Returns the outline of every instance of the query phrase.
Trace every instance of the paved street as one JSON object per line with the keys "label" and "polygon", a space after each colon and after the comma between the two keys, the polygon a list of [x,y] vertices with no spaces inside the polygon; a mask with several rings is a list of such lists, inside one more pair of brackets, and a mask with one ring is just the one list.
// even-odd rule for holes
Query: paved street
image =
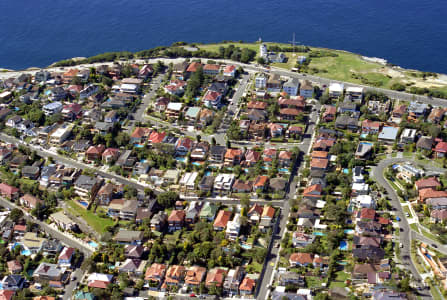
{"label": "paved street", "polygon": [[95,172],[105,178],[112,179],[120,183],[135,187],[137,189],[142,190],[150,186],[144,185],[133,180],[128,179],[110,172],[101,171],[101,170],[95,167],[75,160],[49,151],[43,150],[39,147],[32,145],[27,144],[11,136],[5,135],[7,134],[0,133],[0,140],[5,142],[19,145],[21,144],[35,151],[39,156],[47,158],[47,157],[51,157],[55,160],[63,164],[84,170],[85,169],[89,169]]}
{"label": "paved street", "polygon": [[[78,241],[67,234],[60,231],[44,222],[38,220],[28,214],[24,212],[24,218],[37,224],[48,234],[57,239],[61,241],[62,243],[74,248],[76,248],[83,252],[85,256],[90,256],[93,252],[91,248]],[[2,206],[11,209],[17,208],[23,210],[19,207],[13,203],[3,198],[0,198],[0,206]]]}
{"label": "paved street", "polygon": [[86,274],[79,268],[77,268],[74,272],[74,276],[77,278],[74,280],[70,280],[69,284],[66,285],[64,291],[63,298],[61,299],[66,300],[71,300],[72,298],[73,292],[76,288],[78,284],[81,281],[82,277]]}
{"label": "paved street", "polygon": [[[401,259],[403,263],[411,272],[417,281],[423,280],[416,268],[413,261],[411,259],[410,248],[412,239],[416,239],[424,242],[430,245],[435,244],[437,245],[437,250],[447,255],[447,248],[443,245],[411,230],[396,192],[387,181],[384,176],[384,171],[391,165],[404,162],[415,162],[410,158],[389,158],[381,161],[373,170],[371,174],[371,178],[374,178],[380,186],[384,187],[391,200],[392,210],[395,211],[395,215],[401,219],[399,223],[401,230],[399,235],[400,243],[404,246],[400,250]],[[432,299],[430,295],[421,295],[423,299]]]}

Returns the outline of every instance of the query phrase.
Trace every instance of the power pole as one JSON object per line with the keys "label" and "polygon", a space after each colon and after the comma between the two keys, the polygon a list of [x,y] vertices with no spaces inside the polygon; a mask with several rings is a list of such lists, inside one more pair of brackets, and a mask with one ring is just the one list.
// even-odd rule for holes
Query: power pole
{"label": "power pole", "polygon": [[296,43],[295,36],[295,32],[293,33],[293,37],[292,41],[288,41],[292,44],[293,52],[293,56],[295,56],[295,47]]}

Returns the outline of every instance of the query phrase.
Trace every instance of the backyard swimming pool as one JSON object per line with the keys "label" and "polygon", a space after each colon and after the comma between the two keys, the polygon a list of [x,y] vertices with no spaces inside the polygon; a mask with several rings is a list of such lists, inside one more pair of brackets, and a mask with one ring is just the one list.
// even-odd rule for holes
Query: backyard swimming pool
{"label": "backyard swimming pool", "polygon": [[313,231],[313,235],[318,236],[326,236],[326,234],[322,232],[315,231],[314,233]]}
{"label": "backyard swimming pool", "polygon": [[354,234],[355,231],[352,229],[346,229],[345,228],[344,233],[349,234]]}
{"label": "backyard swimming pool", "polygon": [[96,248],[98,247],[98,244],[97,243],[93,241],[89,241],[88,243],[91,247]]}
{"label": "backyard swimming pool", "polygon": [[186,158],[184,157],[177,157],[174,159],[180,162],[184,162],[185,163],[186,162]]}
{"label": "backyard swimming pool", "polygon": [[348,242],[344,240],[340,242],[340,244],[339,249],[344,251],[348,250]]}
{"label": "backyard swimming pool", "polygon": [[24,249],[21,251],[21,255],[28,256],[32,255],[31,254],[30,250]]}

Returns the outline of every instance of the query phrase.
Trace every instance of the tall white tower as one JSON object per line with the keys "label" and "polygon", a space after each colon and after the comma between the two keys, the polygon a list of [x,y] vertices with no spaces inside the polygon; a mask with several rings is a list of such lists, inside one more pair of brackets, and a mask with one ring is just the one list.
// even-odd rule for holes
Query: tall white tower
{"label": "tall white tower", "polygon": [[267,46],[265,44],[261,44],[260,47],[260,57],[266,58],[267,56]]}

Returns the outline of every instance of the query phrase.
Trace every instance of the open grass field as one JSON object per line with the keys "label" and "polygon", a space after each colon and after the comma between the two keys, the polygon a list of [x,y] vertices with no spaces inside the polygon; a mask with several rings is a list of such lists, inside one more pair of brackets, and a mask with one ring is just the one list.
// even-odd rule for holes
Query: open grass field
{"label": "open grass field", "polygon": [[112,219],[108,218],[103,218],[96,215],[96,214],[89,210],[83,209],[72,200],[70,200],[69,202],[68,200],[69,208],[70,212],[75,215],[78,215],[84,219],[92,228],[100,234],[104,234],[106,226],[110,226],[114,225],[114,221]]}
{"label": "open grass field", "polygon": [[[314,47],[310,47],[311,51],[322,51],[331,55],[320,57],[313,57],[309,65],[309,74],[331,79],[378,87],[389,88],[395,83],[411,85],[419,87],[427,87],[442,91],[447,93],[447,76],[441,75],[437,78],[429,76],[425,78],[421,76],[423,72],[398,68],[363,59],[361,55],[345,51]],[[237,42],[229,43],[205,44],[196,44],[198,48],[214,52],[218,52],[219,47],[223,46],[227,46],[231,44],[237,47],[251,49],[255,51],[259,54],[259,43],[241,43]],[[298,52],[294,54],[290,52],[286,52],[285,54],[288,59],[285,63],[273,63],[272,66],[289,70],[295,66],[297,55],[308,57],[308,53],[302,53]],[[291,44],[264,42],[268,45],[275,45],[283,47],[291,47]]]}

